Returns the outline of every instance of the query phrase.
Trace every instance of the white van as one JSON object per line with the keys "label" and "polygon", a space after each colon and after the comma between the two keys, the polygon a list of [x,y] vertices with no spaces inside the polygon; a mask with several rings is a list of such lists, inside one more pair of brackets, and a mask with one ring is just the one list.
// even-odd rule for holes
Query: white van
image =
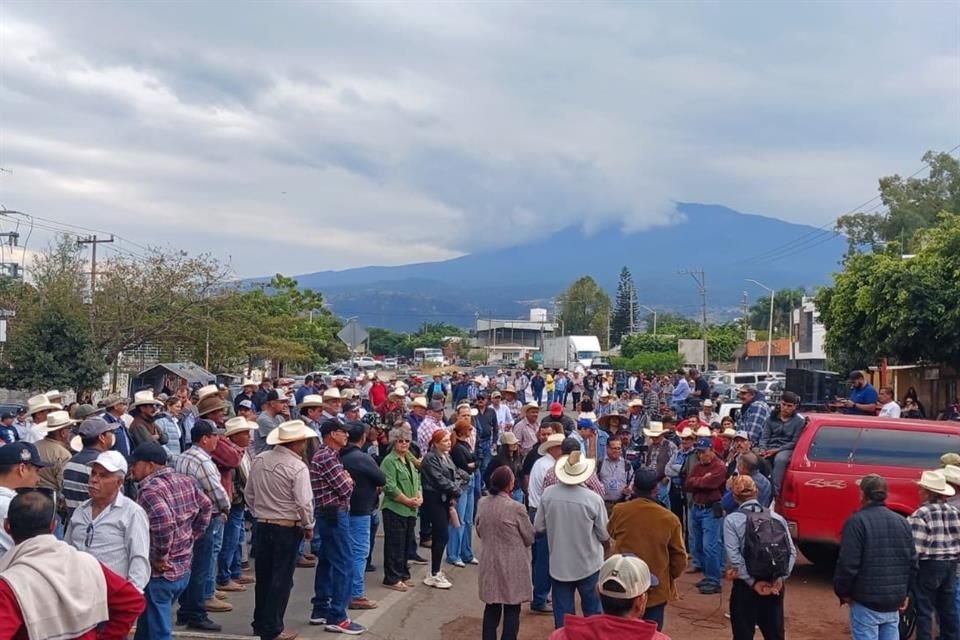
{"label": "white van", "polygon": [[720,376],[717,381],[719,383],[731,385],[738,387],[742,385],[755,385],[763,380],[784,379],[785,375],[780,372],[741,372],[739,373],[725,373]]}

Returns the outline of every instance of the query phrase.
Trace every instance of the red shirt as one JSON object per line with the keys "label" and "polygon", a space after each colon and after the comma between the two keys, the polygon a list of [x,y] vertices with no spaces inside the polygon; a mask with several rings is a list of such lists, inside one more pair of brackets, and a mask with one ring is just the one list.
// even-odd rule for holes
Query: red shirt
{"label": "red shirt", "polygon": [[385,384],[381,381],[376,381],[372,386],[369,393],[369,399],[372,406],[377,407],[384,403],[387,398],[387,389]]}
{"label": "red shirt", "polygon": [[[113,572],[101,563],[106,585],[108,603],[108,620],[94,629],[72,640],[126,640],[131,628],[145,608],[145,599],[133,584]],[[28,640],[27,631],[16,595],[5,580],[0,579],[0,640]]]}
{"label": "red shirt", "polygon": [[725,488],[727,476],[726,466],[720,458],[716,457],[711,463],[705,464],[698,461],[693,465],[685,482],[685,490],[692,494],[694,505],[709,505],[721,500]]}

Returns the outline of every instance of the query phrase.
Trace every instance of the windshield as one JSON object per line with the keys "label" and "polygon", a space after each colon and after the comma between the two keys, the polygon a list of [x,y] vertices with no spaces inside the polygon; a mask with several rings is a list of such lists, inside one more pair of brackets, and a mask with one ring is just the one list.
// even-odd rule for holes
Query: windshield
{"label": "windshield", "polygon": [[576,360],[590,360],[600,357],[600,351],[578,351],[576,354]]}

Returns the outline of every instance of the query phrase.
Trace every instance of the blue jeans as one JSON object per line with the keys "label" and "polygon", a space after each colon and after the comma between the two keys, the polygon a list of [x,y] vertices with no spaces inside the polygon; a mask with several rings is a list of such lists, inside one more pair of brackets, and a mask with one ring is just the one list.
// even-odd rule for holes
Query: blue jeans
{"label": "blue jeans", "polygon": [[671,500],[670,493],[671,485],[670,483],[664,484],[661,482],[658,486],[658,494],[657,501],[669,510],[671,510]]}
{"label": "blue jeans", "polygon": [[603,613],[597,588],[599,572],[577,581],[569,582],[560,581],[555,579],[552,580],[553,592],[553,611],[555,623],[555,628],[562,628],[566,614],[575,614],[575,593],[579,593],[584,617]]}
{"label": "blue jeans", "polygon": [[515,488],[512,494],[512,499],[522,504],[524,500],[522,488]]}
{"label": "blue jeans", "polygon": [[312,618],[325,618],[327,623],[334,625],[341,623],[347,618],[346,609],[349,602],[353,571],[353,565],[350,543],[351,538],[349,517],[346,511],[339,511],[334,518],[326,516],[318,510],[316,514],[315,534],[312,543],[313,552],[317,557],[317,565],[315,574]]}
{"label": "blue jeans", "polygon": [[192,563],[190,577],[187,585],[178,598],[179,604],[177,619],[182,622],[199,621],[207,618],[205,603],[207,599],[204,595],[205,588],[212,566],[211,559],[216,557],[213,553],[215,538],[221,537],[223,522],[218,515],[213,515],[211,521],[203,535],[194,542]]}
{"label": "blue jeans", "polygon": [[694,550],[700,549],[700,557],[696,559],[699,565],[703,569],[705,578],[710,584],[720,585],[723,559],[722,535],[721,531],[722,519],[714,517],[712,508],[701,508],[696,504],[691,511],[692,519],[690,529]]}
{"label": "blue jeans", "polygon": [[151,578],[144,589],[146,608],[138,620],[134,640],[170,640],[172,636],[172,605],[188,585],[190,578],[189,572],[177,580],[171,581],[161,577]]}
{"label": "blue jeans", "polygon": [[850,606],[850,624],[852,640],[899,640],[899,612],[878,612],[853,601]]}
{"label": "blue jeans", "polygon": [[224,526],[223,541],[218,559],[217,583],[222,585],[242,575],[242,549],[244,534],[244,504],[232,505],[227,521]]}
{"label": "blue jeans", "polygon": [[[547,604],[547,599],[551,591],[551,580],[549,572],[549,551],[546,533],[537,532],[532,547],[532,567],[533,597],[531,603],[531,609],[544,609]],[[527,510],[532,523],[535,517],[536,510]]]}
{"label": "blue jeans", "polygon": [[485,478],[487,468],[492,458],[492,445],[491,440],[479,441],[477,445],[477,450],[479,465],[478,473],[474,474],[479,478],[475,485],[476,491],[478,494],[481,488],[485,485],[483,478]]}
{"label": "blue jeans", "polygon": [[460,520],[460,527],[456,528],[451,524],[448,528],[448,539],[446,551],[447,561],[453,563],[458,561],[469,562],[475,557],[472,548],[473,523],[476,500],[475,487],[479,477],[479,473],[474,473],[469,483],[457,501],[456,511]]}
{"label": "blue jeans", "polygon": [[666,604],[662,604],[654,607],[647,607],[642,618],[644,620],[656,623],[658,631],[662,631],[664,624],[664,617]]}
{"label": "blue jeans", "polygon": [[371,515],[365,515],[357,516],[349,515],[349,522],[353,570],[350,594],[351,598],[356,599],[363,598],[365,591],[364,579],[370,542]]}
{"label": "blue jeans", "polygon": [[213,537],[210,555],[207,559],[209,566],[207,570],[204,585],[203,595],[205,601],[214,598],[215,594],[217,571],[218,573],[218,561],[223,542],[224,528],[224,523],[218,515],[211,516],[217,523],[217,527]]}

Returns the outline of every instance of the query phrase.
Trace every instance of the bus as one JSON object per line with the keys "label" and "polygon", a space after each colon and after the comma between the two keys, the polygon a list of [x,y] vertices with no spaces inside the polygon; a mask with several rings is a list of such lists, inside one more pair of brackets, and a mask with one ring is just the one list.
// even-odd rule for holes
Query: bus
{"label": "bus", "polygon": [[421,365],[428,364],[436,366],[443,366],[445,363],[445,358],[442,349],[438,348],[416,348],[413,353],[413,360],[416,365]]}

